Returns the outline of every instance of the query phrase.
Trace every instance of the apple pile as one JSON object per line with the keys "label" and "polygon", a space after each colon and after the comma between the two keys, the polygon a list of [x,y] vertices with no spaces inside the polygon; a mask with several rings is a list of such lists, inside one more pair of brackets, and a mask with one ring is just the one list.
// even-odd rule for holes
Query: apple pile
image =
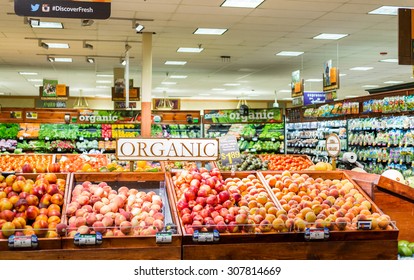
{"label": "apple pile", "polygon": [[253,232],[257,233],[273,231],[272,223],[275,218],[278,210],[272,201],[269,194],[261,182],[255,175],[251,174],[245,178],[231,177],[224,180],[218,168],[214,168],[209,171],[205,168],[184,170],[174,175],[172,179],[177,199],[177,207],[182,223],[187,234],[193,234],[194,230],[209,231],[216,229],[220,232],[233,233],[240,232],[245,233],[249,233]]}
{"label": "apple pile", "polygon": [[56,229],[57,225],[61,222],[61,210],[64,203],[64,196],[66,180],[58,178],[55,173],[44,173],[37,175],[35,181],[28,179],[22,175],[9,175],[6,177],[0,175],[0,239],[8,238],[12,234],[17,236],[24,235],[29,236],[35,234],[39,237],[53,238],[58,237]]}
{"label": "apple pile", "polygon": [[277,216],[273,223],[273,228],[278,231],[303,231],[308,227],[312,227],[321,228],[326,227],[332,230],[353,230],[357,228],[357,222],[361,220],[372,220],[372,229],[381,229],[386,230],[392,229],[390,218],[388,215],[382,215],[373,211],[371,203],[359,191],[349,180],[334,180],[318,178],[314,179],[307,174],[290,173],[288,170],[278,174],[268,174],[264,177],[283,208],[277,212]]}
{"label": "apple pile", "polygon": [[108,185],[106,182],[94,183],[86,181],[75,185],[73,189],[70,202],[66,208],[66,214],[68,218],[68,226],[63,225],[59,225],[59,233],[62,235],[67,234],[67,236],[72,237],[77,233],[84,234],[100,232],[104,236],[125,236],[154,235],[164,228],[163,202],[160,196],[153,191],[145,192],[132,188],[122,186],[117,190]]}

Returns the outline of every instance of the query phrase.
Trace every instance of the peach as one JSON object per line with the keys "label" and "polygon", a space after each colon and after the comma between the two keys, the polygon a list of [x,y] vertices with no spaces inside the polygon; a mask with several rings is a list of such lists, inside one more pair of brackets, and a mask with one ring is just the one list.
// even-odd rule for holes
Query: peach
{"label": "peach", "polygon": [[106,228],[102,221],[97,221],[93,223],[92,227],[95,232],[99,232],[103,234],[106,232]]}
{"label": "peach", "polygon": [[90,233],[90,228],[88,226],[84,225],[83,225],[79,227],[78,226],[77,232],[81,234],[86,234]]}

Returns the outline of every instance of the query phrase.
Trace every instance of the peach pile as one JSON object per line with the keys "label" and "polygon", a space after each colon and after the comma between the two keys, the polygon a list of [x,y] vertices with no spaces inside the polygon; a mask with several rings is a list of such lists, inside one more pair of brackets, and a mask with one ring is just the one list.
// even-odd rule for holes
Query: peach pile
{"label": "peach pile", "polygon": [[76,185],[72,191],[71,200],[66,209],[66,214],[68,218],[68,227],[61,225],[60,233],[72,237],[78,232],[84,234],[99,232],[105,236],[124,236],[153,235],[164,228],[164,215],[162,211],[163,205],[162,198],[153,191],[145,192],[123,186],[117,190],[108,185],[106,182],[94,183],[87,181]]}
{"label": "peach pile", "polygon": [[187,234],[192,234],[194,230],[209,231],[216,229],[220,232],[234,233],[239,232],[268,232],[273,230],[272,223],[276,217],[277,209],[271,200],[270,196],[260,181],[255,175],[249,175],[245,178],[228,178],[224,180],[216,167],[209,171],[203,167],[199,170],[195,170],[189,171],[185,170],[172,177],[177,199],[177,208],[184,227]]}
{"label": "peach pile", "polygon": [[58,237],[56,229],[57,225],[61,222],[61,211],[64,201],[64,194],[66,183],[65,179],[60,179],[53,173],[44,173],[37,175],[35,182],[21,175],[9,175],[5,178],[0,175],[0,239],[6,238],[12,235],[25,235],[29,236],[35,234],[39,237],[53,238]]}
{"label": "peach pile", "polygon": [[273,228],[278,231],[303,231],[308,227],[315,227],[319,228],[326,227],[332,230],[352,230],[356,229],[358,220],[372,220],[372,229],[392,229],[390,217],[386,215],[382,215],[373,211],[371,203],[364,196],[349,180],[334,180],[318,178],[315,179],[306,174],[291,173],[287,170],[279,174],[274,175],[268,174],[264,177],[283,208],[277,212],[277,216],[273,223]]}

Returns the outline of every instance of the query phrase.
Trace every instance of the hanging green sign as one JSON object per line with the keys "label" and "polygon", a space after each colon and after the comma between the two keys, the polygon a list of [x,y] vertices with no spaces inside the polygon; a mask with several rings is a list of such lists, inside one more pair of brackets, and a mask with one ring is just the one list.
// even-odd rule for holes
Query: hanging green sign
{"label": "hanging green sign", "polygon": [[266,122],[270,123],[275,122],[282,122],[282,113],[281,109],[277,108],[269,108],[267,109],[249,109],[248,115],[242,115],[238,109],[232,110],[204,110],[204,119],[205,123],[261,123]]}

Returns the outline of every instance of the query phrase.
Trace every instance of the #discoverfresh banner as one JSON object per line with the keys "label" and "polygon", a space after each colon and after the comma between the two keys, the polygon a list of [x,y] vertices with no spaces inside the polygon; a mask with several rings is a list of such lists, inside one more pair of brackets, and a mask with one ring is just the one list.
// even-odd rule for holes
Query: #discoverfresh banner
{"label": "#discoverfresh banner", "polygon": [[266,109],[249,109],[249,114],[246,116],[241,115],[238,109],[232,110],[204,110],[204,119],[205,123],[249,123],[278,122],[282,122],[282,114],[281,109],[277,108],[270,108]]}
{"label": "#discoverfresh banner", "polygon": [[51,0],[14,0],[14,5],[15,13],[20,16],[37,17],[71,18],[90,19],[106,19],[110,17],[111,11],[111,0],[81,0],[83,1],[75,0],[63,0],[59,1]]}

